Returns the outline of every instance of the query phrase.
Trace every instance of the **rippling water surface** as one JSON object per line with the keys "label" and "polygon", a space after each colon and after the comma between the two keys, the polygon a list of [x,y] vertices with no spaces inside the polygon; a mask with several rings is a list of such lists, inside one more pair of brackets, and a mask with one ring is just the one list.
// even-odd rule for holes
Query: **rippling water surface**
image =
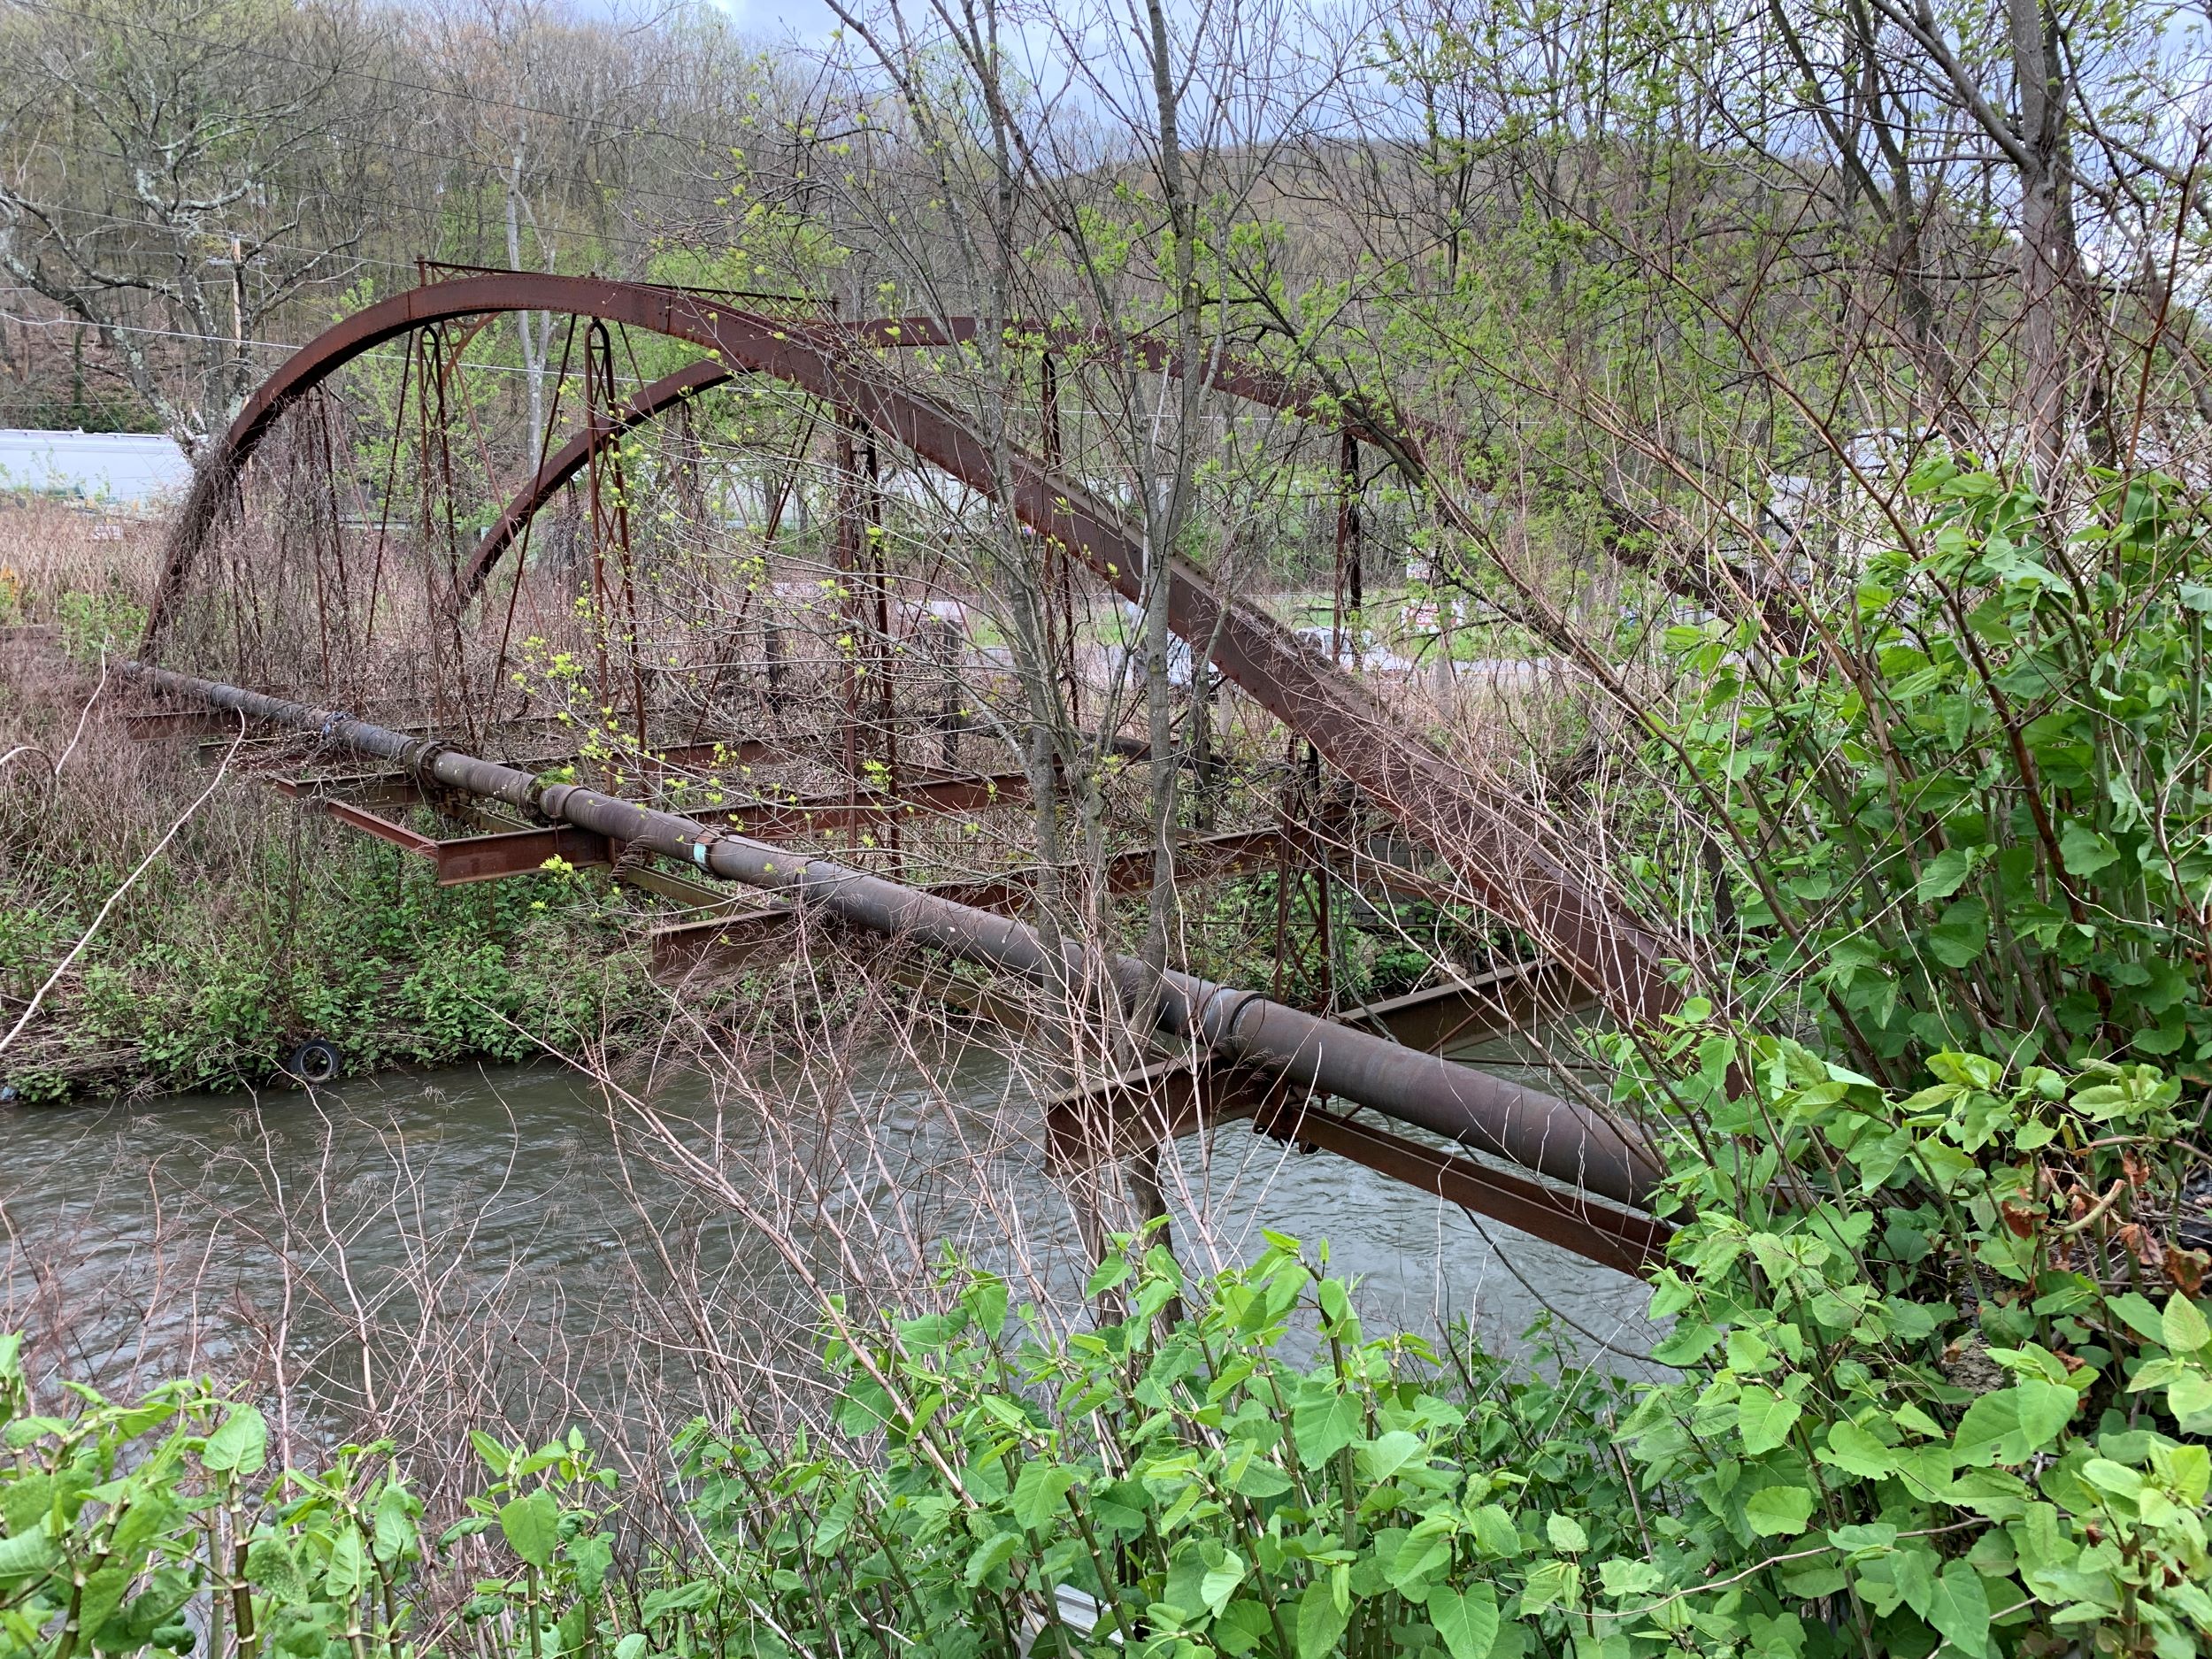
{"label": "rippling water surface", "polygon": [[[611,1440],[652,1445],[690,1413],[806,1394],[809,1334],[821,1290],[916,1291],[946,1247],[1011,1274],[1020,1294],[1066,1303],[1083,1271],[1078,1229],[1036,1144],[1028,1087],[997,1053],[953,1045],[922,1053],[884,1047],[837,1066],[772,1062],[736,1088],[685,1075],[651,1089],[646,1106],[608,1096],[580,1073],[548,1066],[384,1076],[312,1092],[169,1099],[128,1107],[8,1110],[0,1202],[10,1250],[6,1316],[29,1329],[43,1362],[120,1388],[188,1370],[256,1379],[284,1402],[285,1433],[309,1438],[356,1431],[402,1407],[420,1417],[502,1418],[535,1432],[586,1420]],[[1542,1242],[1477,1218],[1328,1155],[1301,1156],[1236,1124],[1179,1143],[1168,1171],[1178,1253],[1193,1267],[1250,1258],[1265,1227],[1329,1246],[1336,1270],[1360,1277],[1370,1323],[1433,1334],[1464,1317],[1494,1346],[1509,1345],[1547,1303],[1571,1324],[1568,1344],[1607,1364],[1593,1337],[1632,1355],[1648,1344],[1640,1286]]]}

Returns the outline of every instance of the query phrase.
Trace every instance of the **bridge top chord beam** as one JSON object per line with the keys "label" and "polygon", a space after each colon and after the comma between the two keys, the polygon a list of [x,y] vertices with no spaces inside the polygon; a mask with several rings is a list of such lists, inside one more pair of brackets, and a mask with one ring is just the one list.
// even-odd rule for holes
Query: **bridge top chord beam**
{"label": "bridge top chord beam", "polygon": [[[427,326],[488,314],[534,311],[593,318],[687,341],[722,365],[774,377],[841,411],[980,493],[1010,497],[1015,514],[1041,535],[1083,557],[1118,594],[1134,602],[1144,596],[1143,550],[1120,516],[1066,476],[1018,451],[1010,455],[1010,478],[998,477],[1000,451],[945,405],[903,385],[879,353],[922,326],[917,319],[861,326],[816,325],[747,311],[714,296],[638,283],[505,272],[426,284],[364,308],[299,349],[255,392],[196,478],[180,512],[150,611],[146,653],[151,655],[219,507],[279,415],[339,368],[382,343]],[[1626,1021],[1650,1021],[1679,1005],[1659,936],[1548,842],[1547,822],[1529,803],[1448,764],[1374,694],[1271,618],[1220,590],[1193,563],[1177,557],[1167,573],[1169,626],[1285,725],[1311,741],[1333,766],[1440,855],[1494,913],[1526,932]],[[1281,407],[1291,396],[1281,383],[1240,386],[1212,365],[1208,372],[1223,388]]]}

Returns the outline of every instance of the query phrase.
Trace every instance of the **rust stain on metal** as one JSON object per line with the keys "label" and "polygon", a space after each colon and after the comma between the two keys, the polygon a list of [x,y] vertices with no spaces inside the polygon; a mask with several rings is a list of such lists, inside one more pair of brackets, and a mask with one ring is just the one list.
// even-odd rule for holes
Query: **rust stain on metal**
{"label": "rust stain on metal", "polygon": [[323,810],[331,818],[407,852],[433,860],[436,859],[439,841],[341,799],[326,799],[321,802]]}
{"label": "rust stain on metal", "polygon": [[[423,787],[487,797],[778,895],[787,904],[1048,986],[1073,984],[1102,972],[1133,1015],[1149,1015],[1162,1043],[1270,1074],[1290,1102],[1333,1095],[1624,1204],[1644,1203],[1656,1187],[1656,1163],[1609,1121],[1586,1109],[1286,1006],[1258,994],[1070,943],[1054,947],[1021,922],[798,851],[569,784],[541,784],[534,776],[338,713],[133,663],[123,672],[155,687],[319,736],[325,743],[378,757],[413,772]],[[436,842],[335,801],[326,810],[431,857]],[[1545,1202],[1507,1185],[1494,1195],[1497,1205]],[[1464,1188],[1479,1198],[1489,1191],[1469,1175]],[[1321,1129],[1356,1143],[1351,1130]]]}
{"label": "rust stain on metal", "polygon": [[435,883],[442,887],[468,884],[537,872],[556,857],[575,867],[602,867],[612,863],[611,850],[605,837],[563,826],[441,841],[434,845]]}
{"label": "rust stain on metal", "polygon": [[[1665,947],[1652,929],[1547,844],[1546,824],[1525,800],[1469,777],[1403,726],[1374,694],[1273,620],[1218,589],[1195,565],[1178,558],[1169,571],[1169,625],[1286,726],[1310,740],[1335,769],[1433,849],[1496,914],[1529,933],[1625,1021],[1652,1021],[1678,1007],[1680,995],[1665,974]],[[956,413],[907,388],[863,349],[868,333],[749,313],[704,296],[635,283],[505,272],[424,285],[363,309],[300,349],[250,398],[188,493],[150,608],[146,642],[150,655],[219,501],[280,412],[338,368],[378,345],[428,324],[507,311],[543,311],[624,324],[693,343],[721,365],[779,378],[851,416],[972,488],[990,494],[997,486],[994,449]],[[1021,521],[1083,558],[1124,598],[1140,595],[1142,552],[1120,515],[1061,473],[1018,451],[1011,457],[1011,503]],[[1224,387],[1281,406],[1295,391],[1261,377],[1241,388],[1232,375]]]}

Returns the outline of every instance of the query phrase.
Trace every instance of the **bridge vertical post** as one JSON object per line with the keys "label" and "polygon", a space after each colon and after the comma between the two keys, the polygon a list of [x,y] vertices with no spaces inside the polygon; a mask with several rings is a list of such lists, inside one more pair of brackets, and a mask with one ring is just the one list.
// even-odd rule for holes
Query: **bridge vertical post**
{"label": "bridge vertical post", "polygon": [[611,545],[617,561],[622,620],[626,624],[634,740],[642,751],[648,737],[641,654],[641,621],[637,605],[626,485],[619,449],[621,426],[612,340],[603,320],[595,319],[586,334],[584,360],[585,419],[590,434],[588,479],[599,684],[595,688],[599,707],[613,703],[608,641],[615,611],[615,590],[608,582],[605,562]]}
{"label": "bridge vertical post", "polygon": [[1359,662],[1361,615],[1363,609],[1363,530],[1360,511],[1360,463],[1358,438],[1348,426],[1341,432],[1335,534],[1335,577],[1333,646],[1340,662],[1348,639],[1353,664]]}
{"label": "bridge vertical post", "polygon": [[836,450],[838,472],[834,549],[843,633],[839,648],[842,662],[842,717],[841,743],[844,768],[854,801],[858,798],[860,765],[860,640],[865,623],[857,580],[863,535],[857,444],[858,417],[849,409],[841,406],[837,411]]}
{"label": "bridge vertical post", "polygon": [[1318,749],[1310,742],[1306,746],[1306,787],[1302,795],[1303,830],[1314,876],[1313,896],[1314,936],[1319,964],[1319,993],[1315,1004],[1317,1010],[1333,1014],[1337,1007],[1338,993],[1333,910],[1332,876],[1327,854],[1329,827],[1324,810],[1325,787],[1322,761]]}
{"label": "bridge vertical post", "polygon": [[611,702],[607,633],[608,611],[604,541],[607,530],[603,473],[604,426],[601,403],[595,326],[587,326],[583,366],[583,419],[588,436],[586,489],[595,672],[594,710],[605,709]]}
{"label": "bridge vertical post", "polygon": [[476,700],[465,695],[465,661],[459,628],[448,618],[442,619],[434,550],[442,549],[447,569],[447,593],[457,577],[459,557],[457,503],[451,445],[450,403],[466,403],[465,394],[453,395],[468,337],[452,338],[445,323],[418,330],[415,338],[419,357],[419,515],[425,580],[430,623],[431,705],[439,721],[464,732],[473,745],[482,734]]}
{"label": "bridge vertical post", "polygon": [[[1332,635],[1336,664],[1358,671],[1363,657],[1363,540],[1361,505],[1361,462],[1359,441],[1353,427],[1348,424],[1340,434],[1334,553],[1334,588]],[[1315,870],[1316,932],[1323,964],[1324,1010],[1333,1012],[1338,1002],[1332,881],[1327,852],[1333,841],[1349,842],[1348,795],[1337,779],[1325,782],[1320,752],[1310,742],[1306,746],[1310,791],[1305,804]]]}
{"label": "bridge vertical post", "polygon": [[[1048,637],[1057,629],[1057,648],[1071,720],[1079,727],[1081,717],[1072,557],[1055,540],[1045,543]],[[1058,366],[1049,352],[1041,356],[1039,388],[1042,463],[1047,472],[1057,477],[1064,460]]]}
{"label": "bridge vertical post", "polygon": [[916,628],[916,640],[937,685],[938,706],[935,721],[940,741],[940,766],[949,773],[958,770],[958,737],[961,727],[960,631],[949,618],[926,613]]}

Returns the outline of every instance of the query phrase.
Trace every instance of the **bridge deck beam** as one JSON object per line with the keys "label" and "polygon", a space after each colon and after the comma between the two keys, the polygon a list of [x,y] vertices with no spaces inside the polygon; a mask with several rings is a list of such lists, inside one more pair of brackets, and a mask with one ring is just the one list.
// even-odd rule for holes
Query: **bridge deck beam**
{"label": "bridge deck beam", "polygon": [[[1310,1015],[1252,992],[1068,940],[1050,939],[1020,922],[829,860],[568,783],[557,783],[345,715],[130,662],[121,672],[155,687],[317,735],[324,743],[375,757],[415,772],[426,788],[486,800],[668,857],[847,925],[975,964],[994,974],[1032,982],[1051,996],[1058,987],[1100,982],[1161,1044],[1271,1074],[1290,1101],[1335,1097],[1630,1208],[1648,1202],[1661,1171],[1652,1153],[1604,1112],[1411,1049],[1370,1032]],[[1600,1260],[1599,1245],[1558,1240]]]}

